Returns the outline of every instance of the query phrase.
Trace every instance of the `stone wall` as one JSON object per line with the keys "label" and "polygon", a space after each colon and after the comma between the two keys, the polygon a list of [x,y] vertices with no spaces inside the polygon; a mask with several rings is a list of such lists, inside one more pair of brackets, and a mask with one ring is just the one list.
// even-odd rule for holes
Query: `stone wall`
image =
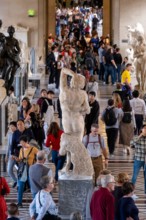
{"label": "stone wall", "polygon": [[140,22],[143,26],[145,30],[145,34],[146,32],[146,24],[145,20],[146,12],[145,10],[146,6],[146,0],[122,0],[112,0],[112,28],[113,42],[118,44],[120,47],[123,55],[125,55],[125,50],[128,46],[128,44],[126,42],[127,38],[128,40],[127,34],[127,30],[126,26],[129,25],[134,25],[138,22]]}
{"label": "stone wall", "polygon": [[[28,37],[28,46],[36,48],[38,52],[38,57],[43,56],[43,58],[45,54],[45,50],[44,50],[47,37],[49,30],[49,28],[54,35],[55,27],[55,0],[13,0],[15,1],[9,0],[1,0],[0,3],[1,3],[0,12],[0,19],[2,19],[3,23],[3,27],[11,25],[16,25],[29,28]],[[33,17],[29,17],[27,13],[28,9],[33,9],[36,11],[36,15]],[[48,13],[52,16],[51,17],[46,14]],[[46,10],[48,6],[49,10]],[[51,7],[49,8],[50,3]],[[52,4],[54,1],[54,5]],[[51,13],[49,13],[50,9]]]}

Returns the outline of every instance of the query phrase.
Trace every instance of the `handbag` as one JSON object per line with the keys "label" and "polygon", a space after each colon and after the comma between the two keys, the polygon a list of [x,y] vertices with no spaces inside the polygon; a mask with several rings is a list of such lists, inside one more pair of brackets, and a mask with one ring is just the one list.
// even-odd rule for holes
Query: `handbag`
{"label": "handbag", "polygon": [[24,152],[22,147],[22,154],[23,158],[21,162],[19,162],[18,166],[17,175],[19,180],[23,182],[25,182],[27,179],[28,165],[28,158],[33,149],[33,147],[32,147],[28,154],[26,158],[24,158]]}
{"label": "handbag", "polygon": [[1,181],[1,190],[0,195],[5,196],[7,194],[6,191],[6,190],[3,185],[2,177],[0,177]]}

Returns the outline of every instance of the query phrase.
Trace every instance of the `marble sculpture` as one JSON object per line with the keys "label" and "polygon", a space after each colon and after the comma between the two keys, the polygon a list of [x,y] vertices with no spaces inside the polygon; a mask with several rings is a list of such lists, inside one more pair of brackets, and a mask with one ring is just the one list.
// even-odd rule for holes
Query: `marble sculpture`
{"label": "marble sculpture", "polygon": [[128,26],[128,31],[129,43],[131,46],[133,50],[133,55],[135,67],[136,75],[136,77],[140,91],[144,93],[146,90],[146,80],[145,82],[146,74],[146,41],[143,26],[139,23],[137,23],[133,29],[131,26]]}
{"label": "marble sculpture", "polygon": [[[70,174],[74,175],[89,176],[93,176],[93,168],[91,159],[87,151],[82,143],[82,141],[84,130],[84,120],[83,115],[90,112],[90,109],[86,92],[82,90],[85,85],[85,79],[82,75],[74,73],[74,72],[66,68],[61,69],[60,84],[60,101],[62,112],[62,122],[65,133],[62,135],[61,142],[61,147],[59,153],[61,155],[65,155],[67,152],[67,164],[63,171],[63,172],[68,173],[69,168],[71,161],[73,164],[73,170]],[[69,86],[68,83],[67,76],[72,76],[71,81]]]}

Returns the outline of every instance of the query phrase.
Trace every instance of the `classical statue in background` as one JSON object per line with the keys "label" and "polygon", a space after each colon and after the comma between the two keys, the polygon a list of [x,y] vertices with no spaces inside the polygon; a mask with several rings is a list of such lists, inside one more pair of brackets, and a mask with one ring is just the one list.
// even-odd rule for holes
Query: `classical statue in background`
{"label": "classical statue in background", "polygon": [[[3,77],[6,70],[6,39],[4,34],[2,33],[0,33],[0,74],[3,80],[4,77]],[[0,29],[2,26],[2,20],[0,20]]]}
{"label": "classical statue in background", "polygon": [[139,23],[138,22],[134,28],[133,28],[130,26],[128,26],[128,29],[129,43],[131,46],[133,50],[133,56],[135,68],[137,81],[138,81],[138,84],[140,91],[145,92],[146,88],[146,83],[145,79],[146,75],[146,43],[143,26]]}
{"label": "classical statue in background", "polygon": [[[9,26],[7,31],[9,35],[8,37],[4,36],[4,34],[0,33],[0,71],[2,79],[5,81],[5,87],[8,93],[9,88],[10,88],[13,83],[15,74],[17,70],[20,66],[19,61],[20,63],[20,60],[19,55],[21,51],[19,45],[18,40],[13,37],[15,32],[15,28],[13,26]],[[0,19],[0,29],[2,25],[2,22]]]}
{"label": "classical statue in background", "polygon": [[[69,69],[64,68],[61,70],[60,83],[60,96],[59,96],[62,112],[62,122],[65,133],[62,135],[61,142],[61,147],[59,153],[61,155],[67,154],[67,163],[66,167],[61,171],[67,173],[68,173],[71,162],[73,163],[73,170],[71,174],[75,175],[88,176],[93,176],[93,168],[91,159],[87,151],[82,143],[82,140],[84,132],[84,121],[83,114],[90,114],[90,109],[86,92],[83,89],[85,85],[85,80],[84,76],[75,73]],[[71,80],[70,85],[68,85],[67,76],[72,76]],[[86,168],[84,167],[86,162]]]}
{"label": "classical statue in background", "polygon": [[[83,115],[88,114],[90,113],[90,109],[86,92],[83,89],[85,85],[85,80],[84,76],[75,73],[69,69],[65,68],[63,68],[61,72],[60,81],[60,96],[59,96],[62,112],[62,120],[64,131],[65,133],[70,134],[75,134],[82,140],[84,132],[84,120]],[[67,77],[67,76],[71,76],[72,77],[71,81],[70,86],[68,86]]]}
{"label": "classical statue in background", "polygon": [[14,77],[17,70],[20,66],[20,59],[19,55],[21,51],[20,48],[18,41],[18,40],[13,37],[15,32],[15,28],[13,26],[9,26],[7,31],[9,35],[10,36],[6,37],[6,44],[7,58],[7,62],[8,68],[4,78],[5,80],[5,87],[6,87],[8,91],[14,81]]}

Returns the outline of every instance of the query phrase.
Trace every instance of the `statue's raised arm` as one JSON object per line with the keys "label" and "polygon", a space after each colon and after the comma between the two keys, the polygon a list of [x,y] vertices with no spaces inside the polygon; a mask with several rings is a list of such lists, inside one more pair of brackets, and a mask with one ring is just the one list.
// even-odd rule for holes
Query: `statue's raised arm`
{"label": "statue's raised arm", "polygon": [[76,76],[74,75],[78,75],[71,70],[66,68],[62,68],[61,72],[60,81],[60,89],[63,90],[68,87],[67,80],[67,76],[70,76],[74,78]]}
{"label": "statue's raised arm", "polygon": [[[63,126],[65,133],[70,134],[76,133],[74,134],[76,134],[82,139],[84,131],[84,123],[83,114],[89,113],[90,109],[86,92],[82,90],[84,88],[85,84],[85,77],[70,70],[66,68],[63,68],[61,72],[60,81],[60,97],[59,95],[62,112],[62,120]],[[69,86],[68,87],[67,80],[67,76],[72,76],[71,81]]]}

